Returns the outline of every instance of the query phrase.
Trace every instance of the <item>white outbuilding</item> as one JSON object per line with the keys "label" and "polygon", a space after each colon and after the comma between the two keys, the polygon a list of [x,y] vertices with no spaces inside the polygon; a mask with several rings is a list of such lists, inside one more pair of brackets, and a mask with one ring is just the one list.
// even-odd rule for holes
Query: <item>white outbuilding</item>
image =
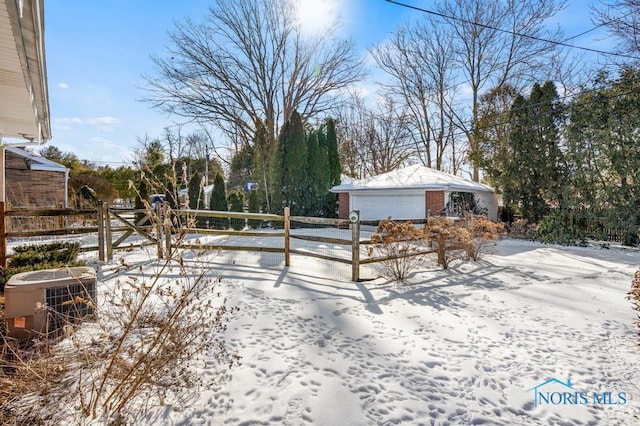
{"label": "white outbuilding", "polygon": [[350,210],[360,210],[360,220],[381,220],[389,217],[400,220],[411,219],[425,219],[428,215],[437,216],[451,211],[449,202],[465,194],[472,194],[478,206],[485,210],[488,217],[492,220],[498,220],[498,202],[495,192],[491,187],[421,165],[415,165],[360,180],[349,180],[331,188],[331,192],[338,194],[339,217],[347,219]]}

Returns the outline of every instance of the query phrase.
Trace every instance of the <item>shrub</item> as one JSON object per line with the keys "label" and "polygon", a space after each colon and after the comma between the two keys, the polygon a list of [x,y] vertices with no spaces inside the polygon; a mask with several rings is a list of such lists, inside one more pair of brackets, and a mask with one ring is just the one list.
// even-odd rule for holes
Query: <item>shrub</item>
{"label": "shrub", "polygon": [[[163,261],[154,262],[148,270],[141,264],[134,267],[121,258],[119,268],[113,268],[113,282],[102,286],[100,314],[95,323],[87,325],[76,331],[72,324],[64,324],[65,340],[54,346],[45,336],[28,348],[21,347],[3,336],[4,361],[0,370],[0,424],[58,424],[62,422],[72,424],[137,424],[144,421],[149,409],[172,399],[185,403],[189,391],[199,384],[210,388],[222,374],[202,377],[189,367],[203,353],[216,360],[223,369],[239,364],[240,357],[226,345],[224,333],[230,316],[238,308],[228,308],[225,299],[215,287],[220,280],[209,275],[211,268],[204,262],[199,268],[190,255],[188,262],[183,256],[184,250],[176,249]],[[180,245],[186,233],[179,233],[176,245]],[[39,410],[29,410],[36,403]]]}
{"label": "shrub", "polygon": [[[229,205],[229,210],[233,212],[243,212],[244,202],[244,194],[239,191],[233,191],[229,193],[227,200]],[[235,230],[240,230],[244,229],[245,225],[245,219],[239,218],[235,218],[230,220],[231,227]]]}
{"label": "shrub", "polygon": [[567,245],[575,245],[577,240],[581,240],[585,238],[585,233],[577,225],[575,220],[568,212],[561,210],[556,210],[541,220],[540,221],[534,233],[535,238],[545,243],[549,243]]}
{"label": "shrub", "polygon": [[464,254],[471,243],[472,239],[470,232],[462,226],[456,225],[454,221],[448,219],[443,217],[430,217],[423,229],[424,238],[432,244],[437,249],[437,263],[445,269],[447,269],[451,261],[464,257]]}
{"label": "shrub", "polygon": [[77,261],[77,256],[80,249],[80,243],[64,242],[56,242],[47,244],[35,245],[27,245],[15,247],[14,250],[15,254],[9,258],[7,268],[0,271],[0,291],[4,291],[4,286],[11,276],[18,273],[39,270],[57,268],[68,266],[81,266],[85,265],[85,261]]}
{"label": "shrub", "polygon": [[[259,201],[258,194],[256,190],[252,190],[249,194],[248,201],[248,213],[259,213],[260,211]],[[253,229],[259,228],[261,224],[261,220],[254,219],[250,219],[247,221],[249,227]]]}
{"label": "shrub", "polygon": [[369,257],[375,253],[383,258],[379,265],[379,271],[382,276],[388,279],[402,283],[406,282],[407,275],[414,270],[421,262],[420,254],[424,253],[423,239],[423,235],[410,221],[404,222],[395,222],[388,218],[387,220],[381,221],[376,231],[371,238],[372,246],[368,250]]}
{"label": "shrub", "polygon": [[639,330],[639,336],[640,334],[640,270],[635,272],[635,273],[630,292],[628,292],[627,299],[631,300],[633,308],[638,314],[637,318],[635,323]]}
{"label": "shrub", "polygon": [[475,261],[479,259],[481,255],[489,246],[489,242],[496,240],[505,233],[504,226],[500,223],[494,222],[490,220],[485,216],[472,216],[465,220],[465,228],[469,231],[471,238],[466,248],[467,254],[467,258]]}
{"label": "shrub", "polygon": [[526,219],[518,219],[510,223],[508,230],[509,237],[520,239],[533,239],[534,230],[534,226]]}

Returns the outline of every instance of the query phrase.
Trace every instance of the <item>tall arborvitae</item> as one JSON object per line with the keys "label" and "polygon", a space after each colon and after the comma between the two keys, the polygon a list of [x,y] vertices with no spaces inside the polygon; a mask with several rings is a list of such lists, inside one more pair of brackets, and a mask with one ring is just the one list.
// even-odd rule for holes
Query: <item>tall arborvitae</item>
{"label": "tall arborvitae", "polygon": [[308,179],[307,183],[308,187],[304,195],[304,208],[301,214],[305,216],[319,216],[318,211],[323,209],[318,207],[318,198],[317,194],[318,190],[316,176],[317,166],[316,162],[318,158],[319,146],[318,147],[317,135],[315,131],[310,131],[307,137],[307,164],[306,166]]}
{"label": "tall arborvitae", "polygon": [[243,190],[246,188],[246,184],[252,180],[252,174],[254,166],[254,147],[247,144],[245,144],[232,157],[227,185],[229,190]]}
{"label": "tall arborvitae", "polygon": [[560,147],[559,127],[561,118],[557,92],[553,83],[547,82],[542,87],[535,83],[528,99],[517,95],[512,107],[512,129],[509,141],[509,145],[512,156],[505,165],[504,176],[504,199],[507,205],[514,205],[521,209],[522,214],[526,219],[536,222],[549,213],[551,205],[558,205],[563,181],[562,161]]}
{"label": "tall arborvitae", "polygon": [[[257,190],[253,190],[249,192],[248,203],[248,213],[260,213],[260,204]],[[253,229],[255,229],[259,227],[262,221],[255,219],[248,219],[248,226]]]}
{"label": "tall arborvitae", "polygon": [[[209,206],[209,210],[220,211],[228,211],[226,188],[224,180],[220,173],[216,173],[214,180]],[[229,222],[228,218],[213,218],[213,229],[227,229],[229,226]]]}
{"label": "tall arborvitae", "polygon": [[200,173],[196,170],[191,176],[188,183],[188,191],[189,205],[188,203],[190,209],[202,209],[204,206],[204,200],[202,186],[202,179]]}
{"label": "tall arborvitae", "polygon": [[328,210],[326,204],[326,199],[334,196],[328,191],[332,188],[329,161],[329,152],[327,144],[327,140],[324,126],[321,126],[316,132],[318,140],[319,153],[317,166],[319,171],[317,177],[317,186],[319,189],[318,195],[322,198],[322,216],[327,217],[333,217],[333,210]]}
{"label": "tall arborvitae", "polygon": [[253,165],[252,178],[258,185],[258,191],[256,195],[258,198],[259,204],[265,206],[267,211],[270,211],[270,193],[271,175],[270,171],[271,155],[270,148],[267,137],[267,132],[263,122],[259,120],[256,124],[256,128],[253,141]]}
{"label": "tall arborvitae", "polygon": [[329,188],[329,173],[327,152],[323,137],[323,146],[320,147],[318,139],[319,134],[322,134],[322,128],[317,131],[311,131],[308,136],[307,151],[308,151],[307,162],[307,172],[309,180],[309,188],[306,193],[305,210],[305,215],[317,217],[324,216],[324,207],[325,201]]}
{"label": "tall arborvitae", "polygon": [[[202,187],[202,179],[200,173],[196,170],[191,176],[188,182],[188,189],[187,187],[189,201],[188,205],[190,209],[200,209],[204,208],[204,199]],[[195,228],[201,228],[205,227],[206,221],[200,218],[196,218]]]}
{"label": "tall arborvitae", "polygon": [[[339,158],[337,136],[335,127],[335,123],[333,119],[328,119],[326,123],[327,127],[327,132],[326,136],[327,140],[327,146],[329,166],[329,171],[330,187],[340,184],[341,176],[341,167]],[[326,197],[325,208],[327,217],[333,217],[336,215],[337,207],[337,195],[330,193]]]}
{"label": "tall arborvitae", "polygon": [[619,76],[614,76],[606,72],[601,73],[591,87],[572,101],[569,110],[570,114],[566,133],[569,162],[571,166],[571,195],[574,199],[572,212],[579,215],[577,222],[588,230],[588,235],[602,240],[616,234],[627,245],[639,244],[640,205],[640,146],[638,135],[640,124],[640,69],[630,68],[621,68]]}
{"label": "tall arborvitae", "polygon": [[[228,196],[229,211],[234,212],[243,212],[244,202],[244,194],[240,191],[231,191]],[[235,230],[242,230],[245,226],[245,219],[236,218],[232,218],[230,222],[231,222],[231,227]]]}
{"label": "tall arborvitae", "polygon": [[280,214],[285,206],[290,206],[292,216],[304,213],[304,206],[305,192],[308,187],[307,164],[307,143],[301,115],[294,111],[290,119],[283,126],[278,141],[277,153],[274,157],[273,170],[274,180],[272,186],[272,203],[271,210]]}
{"label": "tall arborvitae", "polygon": [[341,173],[341,167],[339,158],[338,143],[334,119],[328,119],[326,123],[326,129],[327,146],[329,162],[330,186],[340,185]]}

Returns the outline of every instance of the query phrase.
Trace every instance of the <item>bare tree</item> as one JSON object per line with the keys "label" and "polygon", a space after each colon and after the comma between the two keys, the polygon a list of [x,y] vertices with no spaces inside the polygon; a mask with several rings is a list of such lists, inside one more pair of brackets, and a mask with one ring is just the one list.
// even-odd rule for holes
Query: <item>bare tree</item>
{"label": "bare tree", "polygon": [[405,107],[399,104],[390,96],[381,97],[374,107],[367,106],[361,97],[354,95],[351,101],[350,107],[342,109],[337,121],[337,125],[341,143],[340,150],[342,167],[346,174],[359,178],[381,174],[398,168],[415,158],[415,150],[411,138],[410,115]]}
{"label": "bare tree", "polygon": [[600,25],[605,26],[609,29],[610,34],[620,39],[622,42],[618,47],[618,53],[637,56],[640,51],[640,0],[616,0],[610,3],[604,3],[604,8],[600,9],[594,8],[595,19]]}
{"label": "bare tree", "polygon": [[[441,3],[438,10],[445,18],[455,38],[456,54],[465,78],[470,87],[471,97],[471,117],[467,120],[463,114],[458,114],[460,127],[466,134],[471,155],[479,149],[478,140],[474,123],[478,123],[479,99],[482,90],[499,87],[508,82],[517,88],[539,79],[544,75],[556,45],[544,40],[560,40],[562,35],[559,29],[554,32],[545,30],[544,22],[565,7],[566,0],[534,0],[530,1],[508,0],[448,0]],[[473,161],[472,179],[479,180],[479,164]]]}
{"label": "bare tree", "polygon": [[371,51],[377,65],[391,77],[390,82],[383,84],[385,92],[397,99],[406,108],[412,127],[412,136],[421,162],[427,166],[442,170],[444,166],[445,153],[448,147],[453,144],[452,132],[453,120],[451,110],[455,91],[453,87],[448,86],[453,79],[455,59],[451,35],[438,26],[436,21],[428,20],[413,26],[407,25],[394,32],[387,43],[381,45]]}
{"label": "bare tree", "polygon": [[339,40],[327,34],[314,37],[304,36],[295,18],[297,3],[292,0],[218,0],[201,23],[195,23],[190,20],[178,25],[171,36],[167,56],[153,58],[158,72],[156,76],[147,76],[147,100],[152,106],[182,117],[215,124],[232,140],[250,144],[257,120],[264,120],[270,142],[274,141],[279,127],[295,109],[306,119],[331,110],[335,105],[335,97],[342,90],[363,77],[363,68],[350,40]]}

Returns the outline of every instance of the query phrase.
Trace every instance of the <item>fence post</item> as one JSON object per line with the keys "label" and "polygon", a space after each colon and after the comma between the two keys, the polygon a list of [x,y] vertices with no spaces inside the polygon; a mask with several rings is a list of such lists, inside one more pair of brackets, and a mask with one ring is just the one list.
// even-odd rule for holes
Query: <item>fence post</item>
{"label": "fence post", "polygon": [[0,202],[0,267],[6,268],[7,264],[7,251],[6,228],[5,203],[6,202]]}
{"label": "fence post", "polygon": [[98,256],[100,261],[105,261],[105,234],[104,223],[103,204],[101,203],[96,205],[97,213],[98,237]]}
{"label": "fence post", "polygon": [[353,221],[351,225],[352,229],[352,269],[352,281],[355,282],[359,281],[359,267],[360,245],[360,222],[359,213],[358,209],[353,211],[357,213],[357,220]]}
{"label": "fence post", "polygon": [[285,261],[285,266],[290,266],[290,208],[285,206],[284,211],[284,239]]}
{"label": "fence post", "polygon": [[103,205],[103,214],[105,225],[106,253],[107,261],[113,261],[113,246],[112,235],[111,222],[108,203],[104,202]]}

